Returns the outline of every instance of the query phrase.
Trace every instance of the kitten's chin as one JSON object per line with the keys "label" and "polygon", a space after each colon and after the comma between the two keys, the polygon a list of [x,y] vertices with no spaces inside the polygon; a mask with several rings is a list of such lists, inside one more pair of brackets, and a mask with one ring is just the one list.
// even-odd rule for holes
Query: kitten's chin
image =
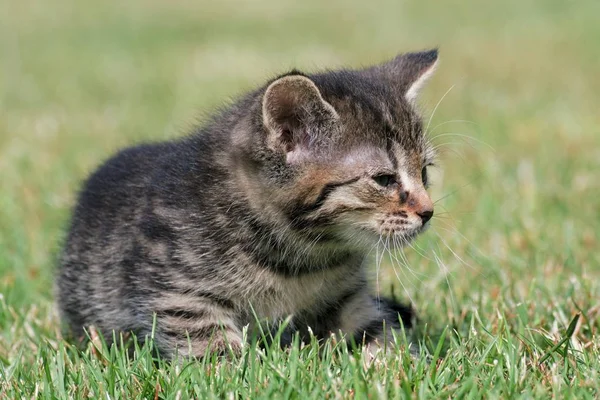
{"label": "kitten's chin", "polygon": [[420,233],[420,231],[412,231],[410,232],[402,232],[396,233],[392,235],[392,242],[394,242],[395,246],[395,247],[400,248],[404,247],[411,243]]}
{"label": "kitten's chin", "polygon": [[427,224],[421,227],[409,230],[388,231],[379,233],[377,235],[377,241],[380,237],[383,243],[392,248],[402,248],[407,246],[413,241],[422,233],[428,229],[429,225]]}
{"label": "kitten's chin", "polygon": [[367,252],[380,240],[381,236],[379,233],[371,229],[360,227],[353,227],[351,228],[343,228],[337,229],[335,235],[343,241],[345,245],[354,250],[359,249],[362,251]]}
{"label": "kitten's chin", "polygon": [[416,227],[412,229],[400,230],[390,230],[381,233],[381,237],[385,240],[387,239],[389,243],[393,244],[397,248],[405,247],[415,240],[418,236],[424,232],[429,229],[430,223],[428,222],[423,225]]}
{"label": "kitten's chin", "polygon": [[346,243],[352,247],[359,247],[369,251],[375,245],[380,244],[392,248],[403,248],[409,244],[428,228],[428,224],[420,228],[404,231],[387,231],[383,232],[375,229],[363,228],[341,229],[337,233]]}

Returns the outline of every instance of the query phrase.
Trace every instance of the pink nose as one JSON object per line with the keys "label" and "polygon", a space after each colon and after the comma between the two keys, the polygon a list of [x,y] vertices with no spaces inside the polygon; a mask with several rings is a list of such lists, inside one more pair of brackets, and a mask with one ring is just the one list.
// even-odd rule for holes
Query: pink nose
{"label": "pink nose", "polygon": [[427,192],[424,189],[413,192],[404,191],[400,193],[400,199],[401,203],[406,203],[410,210],[416,213],[421,219],[423,224],[427,223],[432,217],[434,213],[434,209],[433,204]]}

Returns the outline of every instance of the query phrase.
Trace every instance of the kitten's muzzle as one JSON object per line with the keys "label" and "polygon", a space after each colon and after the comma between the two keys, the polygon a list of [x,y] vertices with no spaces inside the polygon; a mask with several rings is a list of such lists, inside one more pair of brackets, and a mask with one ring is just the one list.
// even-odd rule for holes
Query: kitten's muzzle
{"label": "kitten's muzzle", "polygon": [[423,226],[431,219],[434,213],[434,205],[424,187],[418,188],[412,192],[404,191],[400,194],[401,203],[407,208],[407,211],[416,214],[421,220]]}

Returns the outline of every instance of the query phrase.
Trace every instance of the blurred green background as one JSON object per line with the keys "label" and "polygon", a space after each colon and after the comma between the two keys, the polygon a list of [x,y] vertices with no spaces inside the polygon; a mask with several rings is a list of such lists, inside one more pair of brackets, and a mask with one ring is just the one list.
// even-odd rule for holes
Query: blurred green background
{"label": "blurred green background", "polygon": [[[440,146],[440,166],[433,176],[433,199],[440,199],[432,229],[417,244],[421,251],[404,250],[413,273],[395,264],[401,284],[393,271],[394,259],[388,260],[380,276],[381,289],[410,297],[430,324],[460,323],[473,310],[493,322],[498,310],[510,316],[521,302],[532,326],[550,331],[567,323],[579,307],[597,315],[600,274],[600,127],[600,2],[596,0],[455,1],[258,1],[146,1],[0,0],[0,288],[5,304],[17,314],[27,315],[33,309],[37,323],[54,333],[56,324],[51,312],[54,263],[80,182],[103,160],[127,144],[178,137],[220,105],[292,66],[309,71],[342,66],[357,67],[383,61],[401,52],[440,46],[440,66],[420,98],[426,121],[439,103],[431,124],[433,141]],[[13,323],[1,323],[0,351],[7,357],[18,350]],[[579,332],[584,342],[597,334],[598,322]],[[36,332],[28,334],[32,343],[39,339]]]}

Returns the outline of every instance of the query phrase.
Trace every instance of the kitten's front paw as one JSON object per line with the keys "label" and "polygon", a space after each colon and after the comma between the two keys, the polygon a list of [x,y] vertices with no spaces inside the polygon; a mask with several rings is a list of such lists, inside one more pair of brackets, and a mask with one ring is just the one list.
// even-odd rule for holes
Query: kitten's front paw
{"label": "kitten's front paw", "polygon": [[[384,358],[394,356],[398,354],[395,343],[389,342],[384,345],[378,340],[371,341],[362,347],[362,357],[365,368],[369,368],[374,363],[383,360]],[[407,348],[400,350],[400,355],[407,352],[414,361],[420,358],[420,346],[410,343]]]}
{"label": "kitten's front paw", "polygon": [[237,356],[241,355],[242,351],[242,341],[235,339],[232,340],[228,338],[218,338],[217,340],[213,340],[208,343],[204,346],[204,350],[201,355],[203,356],[206,354],[210,355],[215,354],[219,356],[230,356],[232,355]]}
{"label": "kitten's front paw", "polygon": [[237,356],[241,355],[243,346],[242,338],[234,332],[224,332],[215,329],[209,337],[195,337],[193,338],[181,337],[174,342],[169,343],[169,347],[174,348],[176,353],[180,356],[200,359],[214,355],[221,356]]}

